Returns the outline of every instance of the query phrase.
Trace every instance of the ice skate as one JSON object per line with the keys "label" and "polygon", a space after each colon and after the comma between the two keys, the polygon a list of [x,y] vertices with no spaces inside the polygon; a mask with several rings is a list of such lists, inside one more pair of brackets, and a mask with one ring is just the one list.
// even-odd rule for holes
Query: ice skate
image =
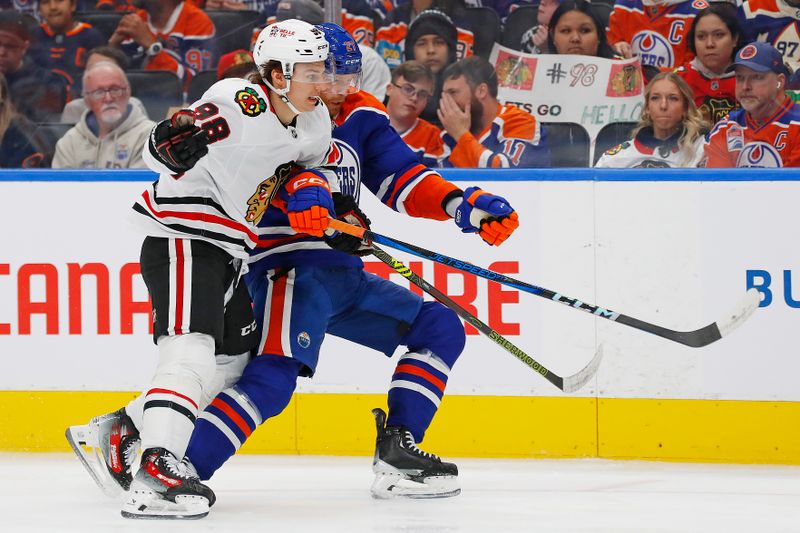
{"label": "ice skate", "polygon": [[383,499],[398,497],[413,498],[438,498],[455,496],[460,493],[456,464],[443,462],[439,457],[419,449],[410,431],[401,427],[385,427],[386,415],[382,409],[373,409],[372,413],[375,417],[377,430],[376,450],[373,462],[373,470],[376,476],[371,488],[372,497]]}
{"label": "ice skate", "polygon": [[178,460],[172,453],[163,448],[150,448],[143,453],[140,468],[135,475],[130,489],[129,498],[124,504],[121,513],[123,517],[137,519],[199,519],[207,516],[210,506],[215,502],[215,496],[212,490],[201,482],[191,463]]}
{"label": "ice skate", "polygon": [[132,481],[132,467],[135,462],[140,443],[139,434],[124,408],[114,412],[93,418],[87,425],[69,427],[66,431],[66,438],[74,451],[90,475],[105,494],[114,497],[129,489]]}

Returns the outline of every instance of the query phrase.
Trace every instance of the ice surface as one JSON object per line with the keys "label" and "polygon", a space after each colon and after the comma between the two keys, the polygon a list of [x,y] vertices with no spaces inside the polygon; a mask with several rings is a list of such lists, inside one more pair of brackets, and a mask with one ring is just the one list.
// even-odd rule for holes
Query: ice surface
{"label": "ice surface", "polygon": [[3,482],[0,494],[0,532],[33,531],[170,532],[325,532],[449,533],[466,532],[800,532],[800,466],[720,465],[598,460],[516,460],[456,459],[461,475],[462,495],[450,499],[381,501],[370,498],[371,457],[272,456],[237,456],[209,482],[219,498],[208,517],[199,521],[136,521],[120,518],[119,502],[105,498],[72,454],[0,453],[0,470]]}

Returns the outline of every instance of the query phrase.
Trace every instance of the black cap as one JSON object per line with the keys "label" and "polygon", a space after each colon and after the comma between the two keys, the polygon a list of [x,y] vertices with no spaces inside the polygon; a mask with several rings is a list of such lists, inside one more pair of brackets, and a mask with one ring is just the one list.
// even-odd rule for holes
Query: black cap
{"label": "black cap", "polygon": [[419,38],[425,35],[435,34],[443,38],[450,49],[449,60],[451,62],[455,61],[455,56],[457,45],[457,31],[456,27],[448,15],[442,11],[435,9],[429,9],[421,12],[409,25],[405,41],[405,50],[406,60],[414,59],[413,54],[414,45]]}

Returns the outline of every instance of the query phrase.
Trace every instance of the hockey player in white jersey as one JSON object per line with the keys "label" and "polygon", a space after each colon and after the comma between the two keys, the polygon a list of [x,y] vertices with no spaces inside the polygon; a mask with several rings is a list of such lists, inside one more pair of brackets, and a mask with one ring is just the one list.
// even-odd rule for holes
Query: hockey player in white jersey
{"label": "hockey player in white jersey", "polygon": [[[296,173],[295,168],[316,167],[325,161],[330,145],[330,123],[326,107],[318,100],[320,90],[333,81],[333,73],[326,70],[329,47],[322,31],[302,21],[289,20],[266,27],[258,37],[253,54],[260,73],[251,80],[229,79],[214,84],[192,108],[156,125],[144,150],[144,158],[150,168],[160,173],[159,179],[144,192],[133,208],[147,235],[142,246],[140,265],[153,305],[154,337],[159,353],[158,365],[150,385],[138,399],[119,411],[93,419],[87,426],[68,428],[67,439],[101,488],[108,475],[131,491],[121,513],[126,518],[203,518],[216,498],[184,456],[197,415],[226,383],[226,377],[236,379],[257,339],[251,306],[244,283],[238,283],[249,251],[259,241],[254,228],[273,199],[279,196],[295,231],[322,236],[333,208],[330,188],[323,172],[314,180]],[[129,469],[140,439],[142,451],[141,466],[131,481]],[[94,463],[82,445],[95,447],[112,460]],[[216,364],[215,354],[243,354],[225,359],[230,364]]]}

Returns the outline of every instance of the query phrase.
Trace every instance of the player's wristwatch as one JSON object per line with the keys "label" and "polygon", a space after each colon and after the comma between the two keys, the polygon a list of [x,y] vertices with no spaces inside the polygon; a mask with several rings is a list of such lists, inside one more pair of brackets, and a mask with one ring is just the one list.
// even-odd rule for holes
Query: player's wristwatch
{"label": "player's wristwatch", "polygon": [[158,41],[154,41],[146,50],[146,56],[152,57],[158,55],[163,49],[163,44]]}

